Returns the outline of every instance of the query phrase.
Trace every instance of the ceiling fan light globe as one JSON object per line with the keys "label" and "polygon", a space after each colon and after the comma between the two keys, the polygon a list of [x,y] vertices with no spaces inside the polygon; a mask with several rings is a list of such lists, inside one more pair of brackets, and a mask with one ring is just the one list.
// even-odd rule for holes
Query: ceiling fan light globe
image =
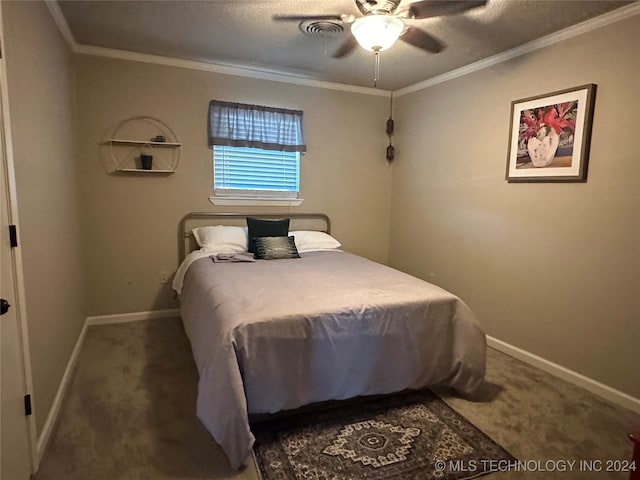
{"label": "ceiling fan light globe", "polygon": [[398,39],[404,29],[404,24],[400,18],[387,15],[382,15],[370,14],[356,20],[351,27],[352,33],[358,42],[364,49],[375,52],[385,50],[391,47]]}

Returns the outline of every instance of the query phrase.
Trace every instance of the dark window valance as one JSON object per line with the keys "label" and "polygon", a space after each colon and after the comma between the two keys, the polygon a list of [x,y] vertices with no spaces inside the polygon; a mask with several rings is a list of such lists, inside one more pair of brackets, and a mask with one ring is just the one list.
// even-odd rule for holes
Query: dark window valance
{"label": "dark window valance", "polygon": [[208,140],[209,146],[215,145],[258,148],[269,150],[296,152],[306,152],[302,123],[303,111],[230,102],[211,100],[209,105],[208,122]]}

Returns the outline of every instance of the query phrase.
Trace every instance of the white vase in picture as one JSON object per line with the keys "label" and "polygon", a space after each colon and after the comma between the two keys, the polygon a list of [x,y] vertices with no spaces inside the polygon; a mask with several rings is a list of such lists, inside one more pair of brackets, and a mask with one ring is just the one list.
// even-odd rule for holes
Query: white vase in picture
{"label": "white vase in picture", "polygon": [[537,134],[529,139],[527,145],[528,154],[534,167],[548,167],[552,162],[557,150],[559,142],[559,136],[552,127],[544,126],[538,130]]}

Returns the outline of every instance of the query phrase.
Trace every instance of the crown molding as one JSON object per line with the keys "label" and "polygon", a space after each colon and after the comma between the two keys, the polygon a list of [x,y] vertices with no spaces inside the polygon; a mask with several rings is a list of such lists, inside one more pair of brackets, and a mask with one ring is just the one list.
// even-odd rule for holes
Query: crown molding
{"label": "crown molding", "polygon": [[45,0],[45,4],[48,8],[53,19],[61,34],[67,43],[70,49],[75,52],[78,46],[77,42],[76,42],[65,18],[61,10],[57,0]]}
{"label": "crown molding", "polygon": [[495,65],[525,54],[583,34],[608,25],[631,17],[640,14],[640,1],[634,3],[572,26],[537,39],[525,44],[506,51],[459,68],[446,73],[401,89],[394,91],[394,96],[398,97],[434,86]]}
{"label": "crown molding", "polygon": [[251,78],[341,91],[368,95],[389,97],[391,91],[374,88],[364,87],[312,79],[267,69],[231,66],[222,64],[199,61],[185,60],[176,58],[87,45],[77,43],[61,10],[57,0],[44,0],[57,26],[69,47],[74,53],[161,65]]}
{"label": "crown molding", "polygon": [[[388,97],[391,91],[311,79],[265,69],[233,66],[199,61],[186,60],[170,57],[85,45],[76,42],[65,18],[56,0],[44,0],[65,41],[74,53],[168,66],[278,82],[376,96]],[[502,63],[511,59],[628,18],[640,14],[640,1],[628,5],[583,22],[553,33],[512,49],[478,61],[432,78],[394,91],[394,95],[398,97],[424,89]]]}
{"label": "crown molding", "polygon": [[201,71],[273,81],[284,83],[356,93],[377,96],[388,97],[391,92],[387,90],[336,83],[311,79],[264,69],[256,68],[230,66],[221,64],[175,58],[115,49],[78,44],[75,53],[119,59]]}

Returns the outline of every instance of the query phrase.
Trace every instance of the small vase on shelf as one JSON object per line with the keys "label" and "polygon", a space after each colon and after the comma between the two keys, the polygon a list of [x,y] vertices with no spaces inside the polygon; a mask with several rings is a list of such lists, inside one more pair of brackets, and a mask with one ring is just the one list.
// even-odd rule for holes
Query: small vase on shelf
{"label": "small vase on shelf", "polygon": [[140,153],[140,169],[147,170],[152,170],[152,163],[153,157],[151,151],[150,145],[146,144],[142,149]]}
{"label": "small vase on shelf", "polygon": [[140,157],[140,163],[141,169],[146,170],[151,170],[152,168],[152,162],[153,156],[148,154],[141,154]]}

